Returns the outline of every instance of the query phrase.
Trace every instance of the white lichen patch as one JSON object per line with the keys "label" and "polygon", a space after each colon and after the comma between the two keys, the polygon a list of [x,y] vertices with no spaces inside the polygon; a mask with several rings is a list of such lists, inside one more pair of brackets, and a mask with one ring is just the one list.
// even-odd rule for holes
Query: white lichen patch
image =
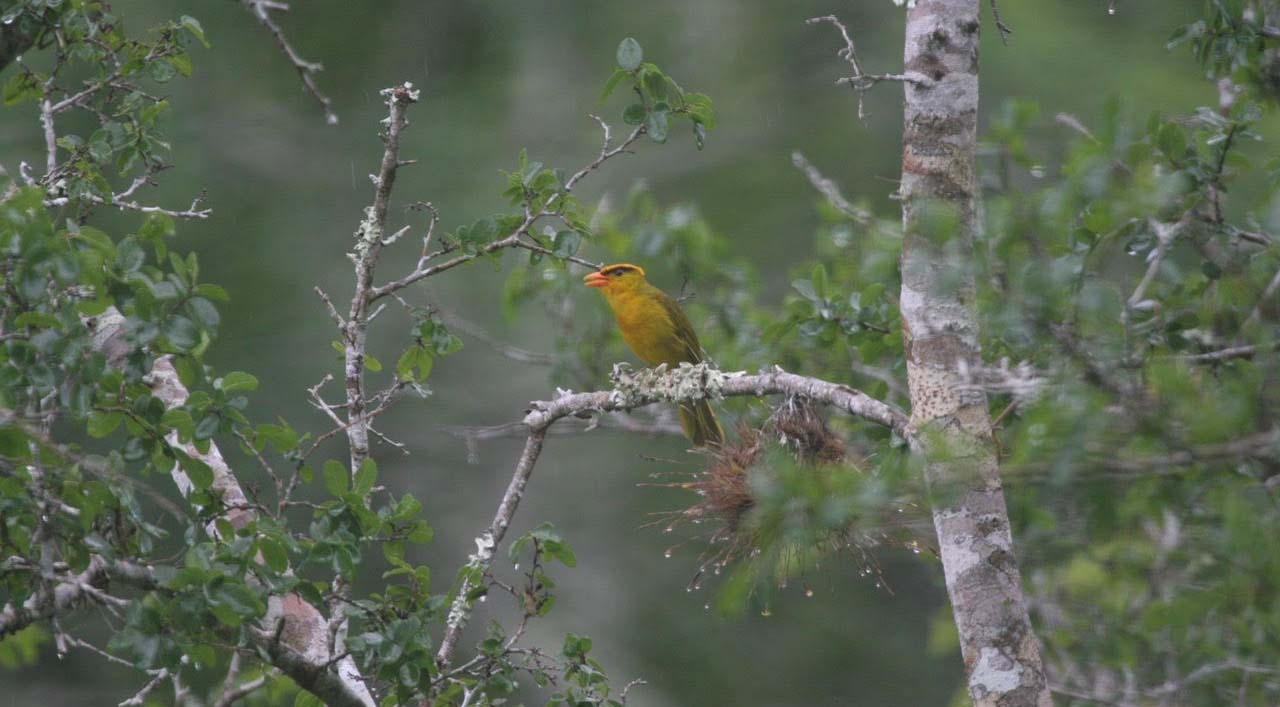
{"label": "white lichen patch", "polygon": [[1016,689],[1022,684],[1023,666],[993,647],[982,647],[979,658],[970,675],[969,683],[971,695],[1004,694]]}
{"label": "white lichen patch", "polygon": [[669,370],[664,363],[655,368],[635,370],[625,363],[615,364],[611,376],[615,391],[621,398],[622,404],[626,407],[638,406],[656,399],[675,402],[704,399],[719,399],[723,397],[722,391],[727,381],[742,374],[738,372],[726,373],[706,363],[693,364],[681,362],[675,370]]}
{"label": "white lichen patch", "polygon": [[975,540],[972,536],[965,534],[955,534],[948,539],[941,553],[945,576],[949,578],[959,578],[979,565],[983,560],[983,555],[974,549]]}

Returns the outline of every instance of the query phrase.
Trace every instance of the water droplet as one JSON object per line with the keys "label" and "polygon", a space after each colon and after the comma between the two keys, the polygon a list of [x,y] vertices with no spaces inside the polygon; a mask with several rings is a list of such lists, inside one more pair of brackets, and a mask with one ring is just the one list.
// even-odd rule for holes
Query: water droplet
{"label": "water droplet", "polygon": [[520,562],[519,564],[518,562],[514,564],[514,569],[515,571],[519,571],[520,567]]}
{"label": "water droplet", "polygon": [[709,601],[708,603],[704,603],[704,611],[709,611],[710,607]]}
{"label": "water droplet", "polygon": [[487,595],[483,595],[479,597],[479,601],[482,603],[486,602],[487,598]]}
{"label": "water droplet", "polygon": [[787,581],[784,580],[779,582],[778,587],[781,591],[787,589],[788,585]]}
{"label": "water droplet", "polygon": [[770,617],[772,614],[770,608],[766,605],[761,611],[761,617]]}
{"label": "water droplet", "polygon": [[668,549],[664,551],[664,558],[668,559],[672,557],[673,553],[671,549]]}
{"label": "water droplet", "polygon": [[1116,13],[1116,9],[1113,5],[1108,8],[1108,14],[1114,16]]}
{"label": "water droplet", "polygon": [[666,527],[665,527],[663,532],[665,533],[669,533],[673,532],[674,528],[674,525],[670,525]]}
{"label": "water droplet", "polygon": [[805,597],[811,598],[814,596],[814,592],[812,588],[806,587],[804,593]]}

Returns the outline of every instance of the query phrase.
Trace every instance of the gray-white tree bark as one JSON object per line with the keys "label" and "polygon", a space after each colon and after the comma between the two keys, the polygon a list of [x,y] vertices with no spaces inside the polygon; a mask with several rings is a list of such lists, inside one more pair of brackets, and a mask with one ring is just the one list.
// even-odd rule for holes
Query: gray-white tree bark
{"label": "gray-white tree bark", "polygon": [[1051,705],[1037,639],[1033,634],[1020,583],[985,393],[963,385],[962,368],[981,364],[972,252],[979,225],[975,157],[979,87],[979,0],[919,0],[907,13],[904,73],[927,76],[929,82],[905,82],[902,196],[904,225],[900,304],[912,410],[913,448],[925,458],[925,477],[937,494],[933,514],[947,586],[960,639],[971,699],[980,707],[1047,707]]}

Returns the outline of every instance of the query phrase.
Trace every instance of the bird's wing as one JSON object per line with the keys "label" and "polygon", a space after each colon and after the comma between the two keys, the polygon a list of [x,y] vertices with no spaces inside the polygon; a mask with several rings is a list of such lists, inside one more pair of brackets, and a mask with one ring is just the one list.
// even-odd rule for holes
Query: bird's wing
{"label": "bird's wing", "polygon": [[678,338],[686,356],[685,361],[696,364],[704,360],[703,351],[691,322],[677,301],[664,292],[657,290],[657,299],[669,317],[673,325],[676,337]]}

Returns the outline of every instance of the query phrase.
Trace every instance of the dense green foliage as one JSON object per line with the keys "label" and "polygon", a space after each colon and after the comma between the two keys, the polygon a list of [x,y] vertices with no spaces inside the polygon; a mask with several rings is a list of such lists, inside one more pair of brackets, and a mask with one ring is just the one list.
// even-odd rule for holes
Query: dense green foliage
{"label": "dense green foliage", "polygon": [[[569,631],[593,631],[556,587],[580,558],[549,525],[535,526],[502,549],[513,569],[433,580],[428,565],[472,551],[468,534],[435,541],[425,518],[449,514],[450,496],[428,510],[371,459],[352,469],[314,426],[274,420],[252,374],[218,371],[207,362],[227,310],[228,292],[199,278],[212,264],[172,250],[178,221],[166,212],[109,214],[105,204],[143,200],[134,179],[159,177],[169,158],[163,123],[176,124],[162,87],[218,56],[187,55],[206,40],[200,23],[188,17],[133,35],[97,2],[6,2],[2,18],[35,37],[30,60],[7,69],[5,101],[17,110],[77,98],[58,139],[55,171],[31,168],[0,182],[0,240],[5,288],[0,348],[0,605],[19,603],[58,579],[89,570],[90,557],[151,567],[150,580],[134,582],[100,646],[141,671],[169,670],[198,694],[216,695],[234,650],[245,656],[242,679],[268,673],[270,683],[250,700],[316,702],[260,663],[267,598],[294,592],[321,608],[340,602],[352,624],[346,646],[388,705],[434,690],[440,704],[510,698],[559,704],[605,704],[622,699],[591,652],[609,649],[575,632],[540,649],[517,647],[528,622],[565,616]],[[1098,113],[1050,118],[1033,100],[1008,100],[993,111],[984,142],[985,227],[975,256],[988,370],[973,371],[973,384],[990,394],[1026,589],[1055,684],[1071,704],[1274,704],[1280,697],[1280,503],[1280,395],[1276,155],[1271,137],[1279,46],[1261,3],[1212,1],[1172,37],[1168,64],[1207,77],[1200,104],[1226,90],[1220,102],[1152,112],[1138,100],[1115,99]],[[900,227],[891,202],[818,203],[814,252],[792,260],[785,294],[769,287],[770,263],[752,261],[752,245],[718,231],[700,210],[642,186],[598,207],[567,189],[570,174],[521,154],[514,169],[484,187],[510,209],[454,228],[438,237],[444,254],[491,262],[506,280],[506,291],[446,290],[470,299],[504,300],[510,321],[534,319],[553,335],[550,381],[577,389],[598,388],[625,351],[608,316],[568,269],[572,258],[643,263],[656,283],[689,285],[684,300],[714,361],[727,370],[771,365],[844,383],[905,407],[904,366],[897,311]],[[819,473],[778,453],[755,479],[751,528],[765,532],[761,556],[706,584],[730,617],[719,632],[738,631],[742,607],[776,615],[787,585],[833,584],[825,568],[849,558],[848,545],[809,552],[830,537],[856,538],[852,567],[880,582],[879,556],[912,571],[883,541],[885,514],[928,505],[902,443],[880,428],[832,417],[856,462]],[[385,338],[365,362],[372,379],[453,413],[467,398],[441,380],[440,366],[478,385],[493,373],[466,369],[444,295],[409,306]],[[606,118],[662,143],[686,119],[700,151],[717,119],[706,96],[687,92],[626,39],[601,97]],[[514,606],[466,641],[465,672],[442,677],[432,659],[452,594],[464,578],[478,585],[469,599]],[[46,621],[0,641],[0,667],[27,670],[44,653],[82,647]],[[247,507],[227,509],[209,466],[196,453],[218,442],[247,482]],[[170,409],[153,394],[148,376],[158,356],[169,356],[190,397]],[[673,661],[672,703],[708,700],[671,646],[632,641]],[[545,210],[548,224],[527,234],[537,248],[516,261],[485,249]],[[690,567],[661,580],[672,595],[638,603],[645,628],[672,616]],[[617,496],[599,517],[566,492],[555,499],[592,518],[630,529],[644,517]],[[105,349],[90,322],[113,308],[126,317],[122,334]],[[775,411],[761,403],[726,403],[726,408],[755,425]],[[931,646],[955,663],[945,606]],[[612,443],[591,459],[592,473],[621,460]],[[168,478],[176,463],[194,488],[178,499]],[[313,357],[335,369],[324,348],[288,357]],[[735,210],[767,210],[735,198]],[[524,399],[501,403],[510,418]]]}

